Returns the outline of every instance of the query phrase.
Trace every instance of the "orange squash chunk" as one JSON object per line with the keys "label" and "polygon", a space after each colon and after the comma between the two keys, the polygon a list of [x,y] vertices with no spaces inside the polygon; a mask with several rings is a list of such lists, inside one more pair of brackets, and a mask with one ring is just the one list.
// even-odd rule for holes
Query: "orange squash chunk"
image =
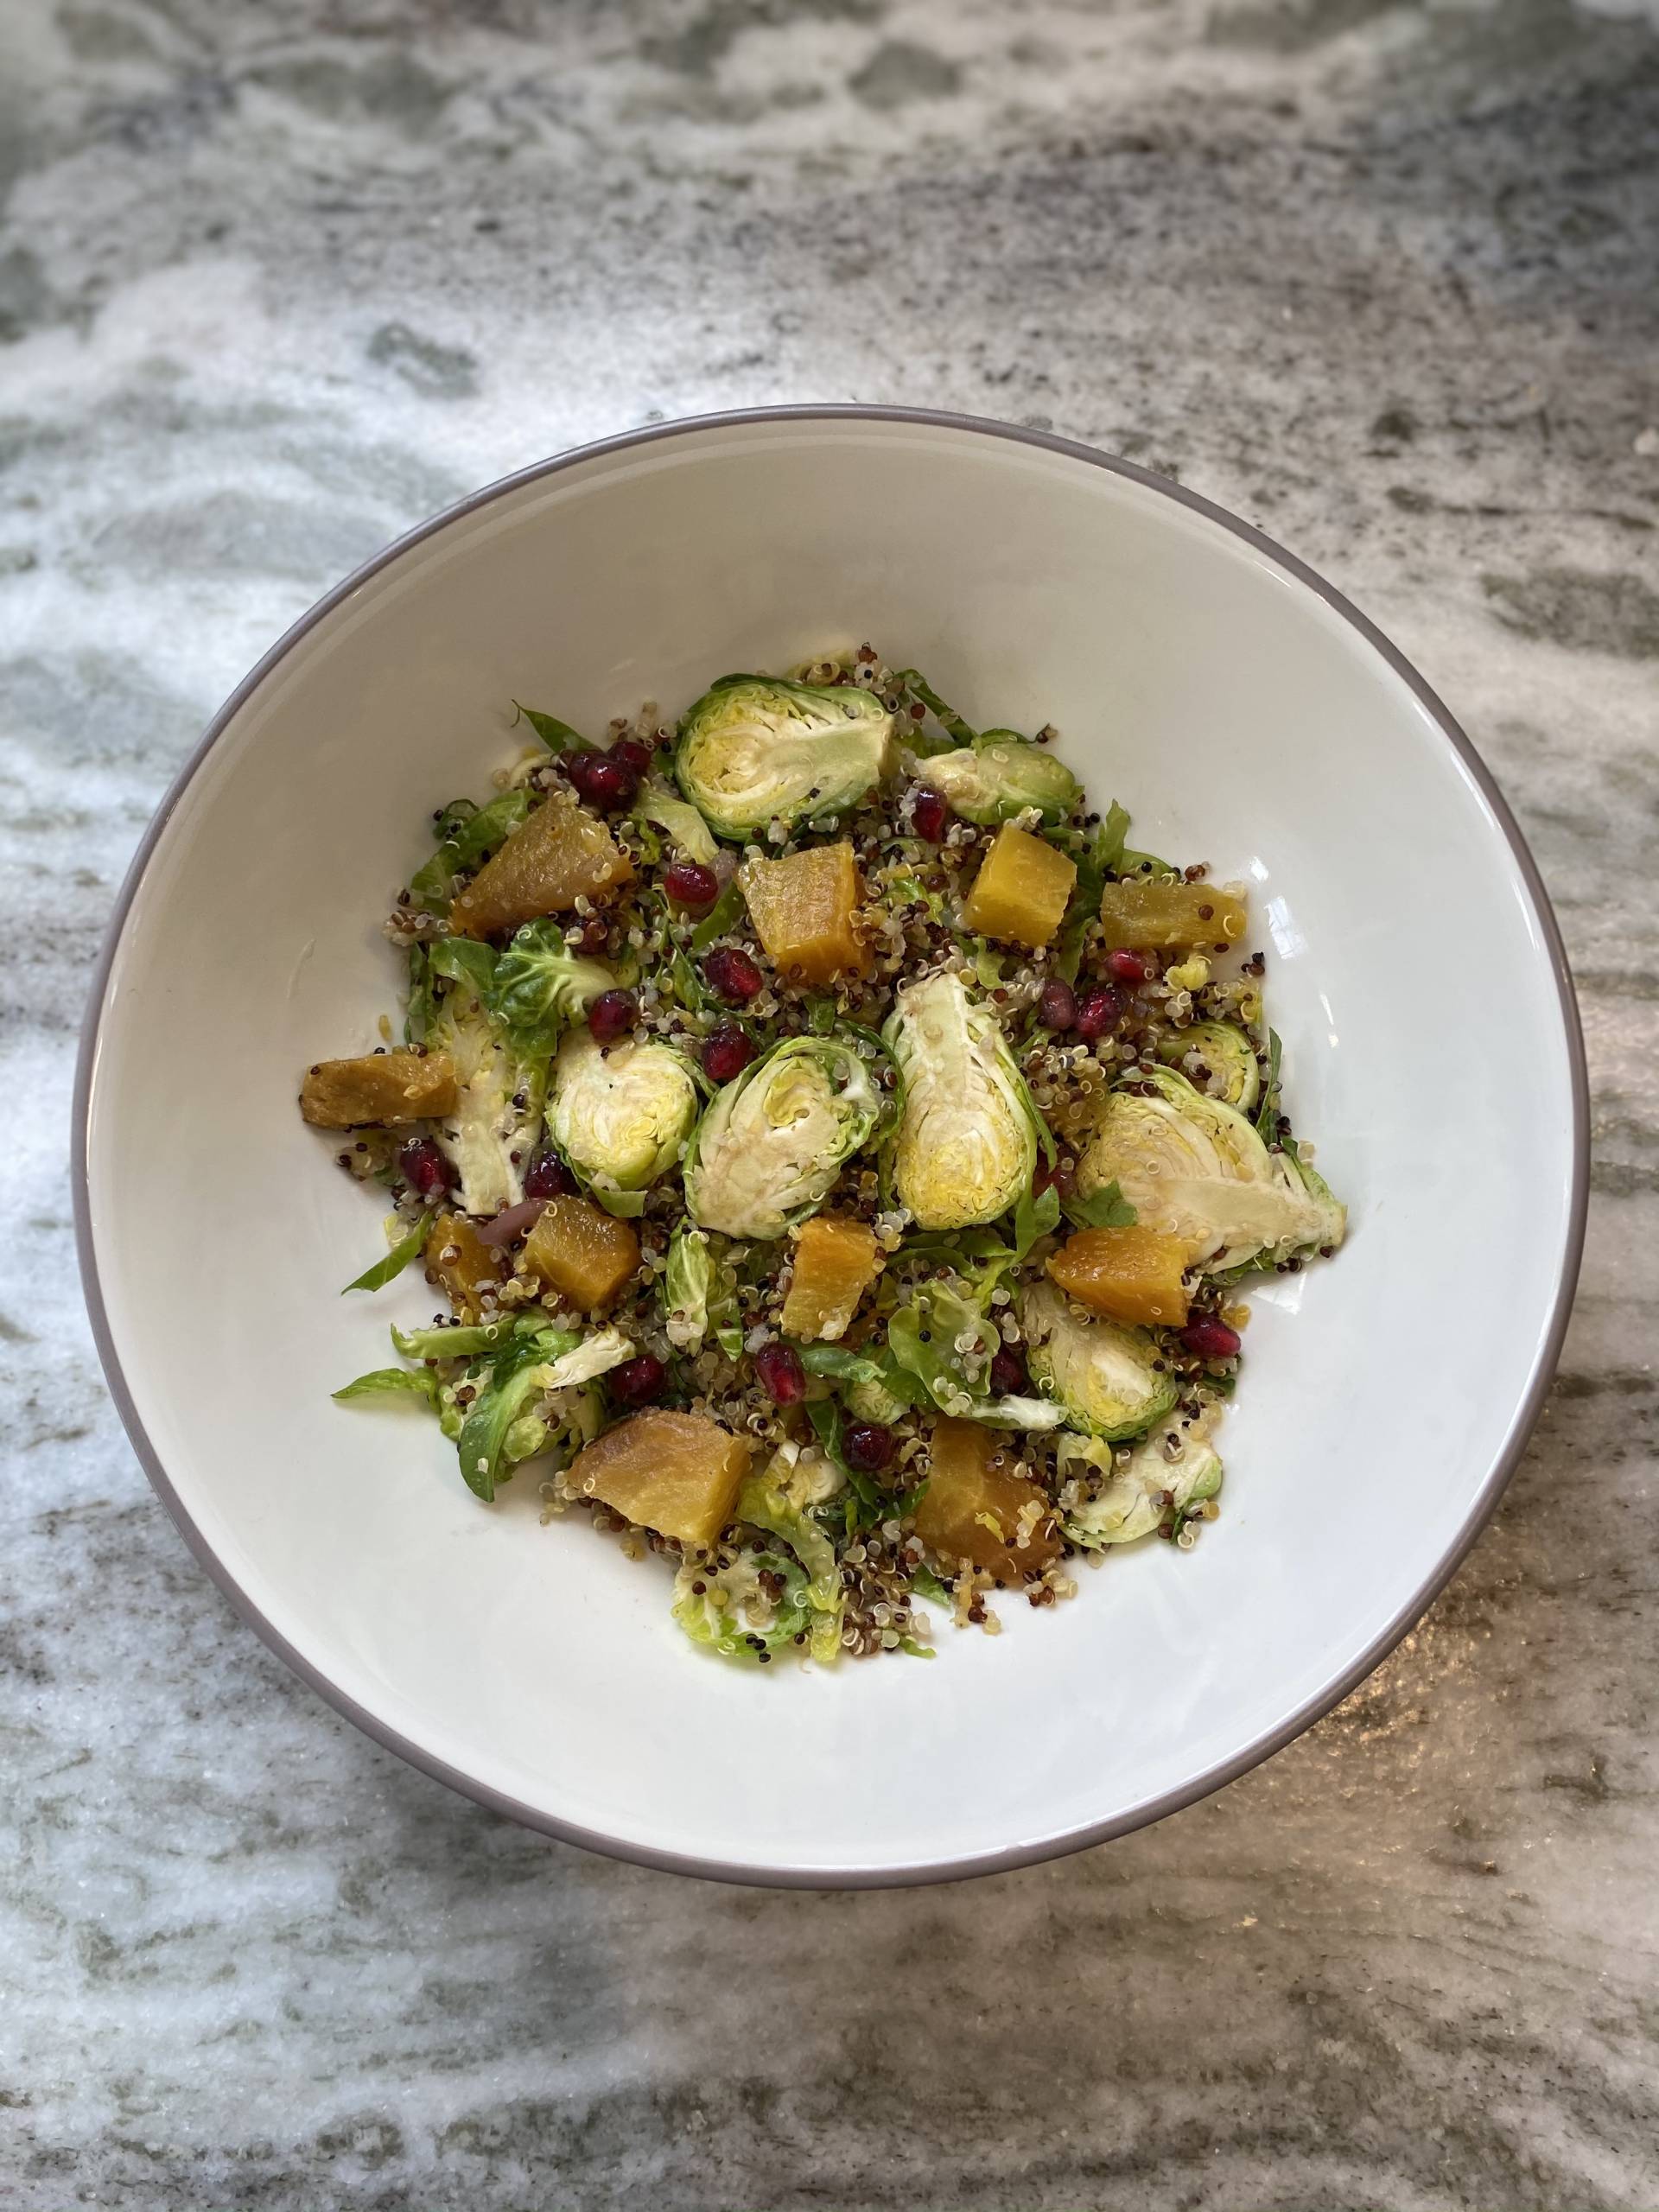
{"label": "orange squash chunk", "polygon": [[1184,1239],[1139,1225],[1079,1230],[1046,1262],[1046,1272],[1059,1287],[1097,1315],[1128,1325],[1180,1325],[1187,1320],[1190,1297],[1182,1278],[1192,1249]]}
{"label": "orange squash chunk", "polygon": [[464,1216],[441,1214],[429,1234],[423,1253],[428,1281],[442,1285],[458,1319],[469,1324],[480,1320],[485,1294],[504,1280],[507,1267],[502,1252],[483,1243],[472,1224]]}
{"label": "orange squash chunk", "polygon": [[633,876],[632,862],[598,817],[568,798],[557,794],[533,810],[452,903],[449,919],[455,934],[484,938],[544,915],[569,911],[582,895],[599,904],[615,896]]}
{"label": "orange squash chunk", "polygon": [[1249,918],[1243,899],[1209,884],[1165,878],[1116,882],[1103,886],[1100,911],[1105,947],[1110,950],[1173,950],[1198,947],[1212,949],[1239,944],[1244,935]]}
{"label": "orange squash chunk", "polygon": [[712,1548],[733,1515],[739,1490],[749,1466],[749,1450],[739,1438],[707,1417],[653,1408],[627,1417],[585,1447],[574,1461],[568,1480],[630,1520],[689,1546]]}
{"label": "orange squash chunk", "polygon": [[1037,1484],[1011,1471],[1014,1452],[999,1434],[974,1421],[944,1416],[935,1421],[931,1440],[927,1487],[915,1516],[916,1533],[941,1561],[952,1568],[964,1558],[1006,1583],[1017,1583],[1028,1572],[1038,1572],[1061,1553],[1061,1540],[1049,1501]]}
{"label": "orange squash chunk", "polygon": [[567,1193],[555,1198],[546,1206],[526,1240],[522,1260],[525,1272],[537,1277],[583,1313],[607,1305],[637,1270],[641,1255],[638,1236],[631,1222],[615,1217],[586,1198]]}
{"label": "orange squash chunk", "polygon": [[963,913],[967,928],[989,938],[1014,941],[1036,950],[1047,944],[1058,927],[1077,879],[1076,863],[1045,840],[1008,823],[1001,828],[980,868]]}
{"label": "orange squash chunk", "polygon": [[872,1230],[860,1223],[821,1214],[810,1217],[797,1233],[792,1280],[781,1312],[784,1332],[798,1338],[830,1340],[841,1337],[849,1326],[857,1304],[878,1272],[878,1244]]}
{"label": "orange squash chunk", "polygon": [[315,1064],[303,1078],[300,1101],[303,1119],[315,1126],[337,1129],[364,1126],[395,1126],[452,1112],[458,1100],[455,1070],[447,1053],[423,1054],[402,1050]]}
{"label": "orange squash chunk", "polygon": [[782,973],[815,985],[826,984],[842,973],[868,974],[874,960],[871,949],[855,934],[852,919],[863,898],[863,887],[850,842],[844,841],[775,859],[759,858],[743,863],[738,879],[762,945]]}

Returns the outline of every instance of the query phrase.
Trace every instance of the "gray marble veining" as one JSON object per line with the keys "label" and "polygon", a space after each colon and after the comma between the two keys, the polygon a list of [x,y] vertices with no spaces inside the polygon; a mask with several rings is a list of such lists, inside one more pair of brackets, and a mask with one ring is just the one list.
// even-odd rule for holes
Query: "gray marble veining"
{"label": "gray marble veining", "polygon": [[[7,1478],[0,1502],[0,2204],[157,2208],[556,2206],[1057,2208],[1651,2208],[1659,2199],[1655,1372],[1659,1314],[1659,21],[1639,0],[10,0],[0,39],[0,1052],[11,1104],[0,1286]],[[1451,700],[1513,797],[1556,896],[1583,989],[1599,1138],[1590,1248],[1560,1387],[1498,1517],[1430,1618],[1342,1710],[1262,1770],[1156,1829],[1053,1866],[945,1891],[823,1898],[728,1891],[596,1861],[512,1829],[400,1766],[316,1704],[228,1613],[146,1489],[102,1393],[73,1270],[64,1160],[73,1036],[90,959],[141,824],[210,710],[276,633],[343,569],[436,505],[505,469],[596,433],[712,407],[822,397],[923,403],[1052,425],[1176,474],[1268,527],[1352,593]]]}

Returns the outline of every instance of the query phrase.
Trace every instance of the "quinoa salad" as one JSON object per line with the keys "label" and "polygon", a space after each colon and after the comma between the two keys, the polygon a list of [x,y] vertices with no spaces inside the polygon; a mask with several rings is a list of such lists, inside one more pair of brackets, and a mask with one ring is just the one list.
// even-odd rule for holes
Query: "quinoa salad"
{"label": "quinoa salad", "polygon": [[1289,1126],[1247,889],[1133,848],[1124,808],[1090,804],[1052,731],[976,730],[918,674],[864,646],[779,676],[722,677],[671,723],[652,705],[594,740],[544,711],[517,707],[524,745],[485,800],[455,799],[431,817],[431,845],[385,924],[409,969],[402,1040],[307,1071],[299,1103],[351,1175],[385,1192],[386,1251],[347,1288],[373,1293],[414,1267],[443,1298],[429,1325],[390,1331],[397,1360],[334,1393],[354,1408],[397,1402],[435,1418],[482,1506],[509,1480],[538,1484],[544,1524],[581,1513],[638,1558],[664,1562],[664,1599],[688,1638],[736,1663],[931,1653],[941,1624],[999,1630],[999,1608],[1075,1597],[1078,1565],[1153,1536],[1187,1550],[1219,1510],[1218,1420],[1239,1376],[1246,1279],[1334,1251],[1346,1217]]}

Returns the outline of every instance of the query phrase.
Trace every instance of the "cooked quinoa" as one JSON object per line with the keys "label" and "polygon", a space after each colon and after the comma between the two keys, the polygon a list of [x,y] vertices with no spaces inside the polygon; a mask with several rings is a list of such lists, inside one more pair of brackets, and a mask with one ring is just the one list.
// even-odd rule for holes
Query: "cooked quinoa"
{"label": "cooked quinoa", "polygon": [[1054,731],[974,730],[913,671],[891,669],[868,645],[778,677],[722,678],[673,722],[651,703],[592,742],[548,713],[519,709],[524,742],[483,804],[457,799],[432,815],[434,849],[393,904],[385,931],[409,963],[403,1042],[309,1069],[301,1100],[350,1175],[388,1192],[387,1254],[352,1287],[376,1290],[417,1264],[442,1300],[429,1327],[392,1331],[401,1363],[348,1383],[338,1397],[414,1396],[434,1413],[481,1503],[508,1479],[534,1480],[561,1536],[574,1508],[638,1559],[674,1570],[673,1617],[691,1637],[734,1661],[930,1655],[939,1622],[995,1632],[1010,1599],[1039,1610],[1077,1593],[1076,1565],[1153,1535],[1187,1549],[1219,1509],[1215,1427],[1236,1382],[1249,1274],[1294,1269],[1341,1242],[1345,1217],[1289,1127],[1245,887],[1131,849],[1125,810],[1090,805]]}

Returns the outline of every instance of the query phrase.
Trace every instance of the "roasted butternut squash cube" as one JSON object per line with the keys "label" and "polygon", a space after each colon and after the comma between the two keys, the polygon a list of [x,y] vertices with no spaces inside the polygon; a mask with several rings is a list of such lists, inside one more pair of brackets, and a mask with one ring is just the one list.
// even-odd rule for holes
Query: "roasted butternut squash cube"
{"label": "roasted butternut squash cube", "polygon": [[1192,1249],[1184,1239],[1137,1224],[1078,1230],[1046,1262],[1046,1272],[1059,1287],[1094,1313],[1128,1325],[1180,1325],[1188,1319],[1189,1294],[1182,1277],[1192,1257]]}
{"label": "roasted butternut squash cube", "polygon": [[748,1449],[740,1438],[705,1416],[652,1408],[626,1418],[584,1448],[573,1464],[567,1480],[634,1522],[690,1546],[712,1548],[733,1515],[738,1493],[751,1461]]}
{"label": "roasted butternut squash cube", "polygon": [[633,877],[632,861],[597,816],[565,796],[556,794],[531,812],[454,901],[448,918],[455,934],[486,938],[544,915],[570,911],[582,895],[600,905],[616,896]]}
{"label": "roasted butternut squash cube", "polygon": [[992,938],[1014,941],[1034,950],[1046,945],[1058,930],[1077,878],[1076,863],[1044,839],[1007,823],[1001,827],[986,855],[963,911],[967,928]]}
{"label": "roasted butternut squash cube", "polygon": [[303,1119],[315,1126],[334,1128],[369,1126],[394,1126],[451,1113],[458,1101],[457,1080],[453,1062],[445,1052],[423,1054],[402,1050],[315,1064],[303,1077],[300,1102]]}
{"label": "roasted butternut squash cube", "polygon": [[819,1213],[810,1217],[797,1232],[792,1280],[781,1312],[784,1332],[800,1338],[834,1339],[845,1334],[861,1296],[879,1271],[879,1248],[874,1232],[863,1224]]}
{"label": "roasted butternut squash cube", "polygon": [[813,985],[826,984],[842,973],[868,974],[874,960],[871,950],[855,935],[852,919],[863,899],[863,887],[850,842],[844,841],[777,858],[747,861],[739,871],[739,881],[762,945],[782,973]]}
{"label": "roasted butternut squash cube", "polygon": [[538,1278],[583,1313],[607,1305],[637,1271],[640,1257],[639,1237],[630,1222],[613,1217],[587,1198],[568,1193],[550,1200],[526,1240],[522,1258],[525,1273]]}
{"label": "roasted butternut squash cube", "polygon": [[442,1287],[458,1319],[470,1324],[480,1320],[486,1295],[505,1279],[507,1269],[504,1254],[482,1241],[473,1224],[462,1215],[441,1214],[429,1233],[423,1254],[428,1280]]}
{"label": "roasted butternut squash cube", "polygon": [[1232,947],[1243,941],[1249,918],[1243,899],[1205,882],[1189,883],[1175,878],[1121,880],[1103,886],[1100,911],[1104,945],[1109,950],[1166,950]]}
{"label": "roasted butternut squash cube", "polygon": [[964,1559],[1006,1583],[1017,1583],[1028,1573],[1039,1572],[1061,1553],[1061,1540],[1050,1501],[1037,1484],[1012,1472],[1013,1451],[999,1433],[970,1421],[945,1417],[935,1421],[931,1439],[926,1490],[915,1516],[917,1535],[943,1564],[952,1569]]}

